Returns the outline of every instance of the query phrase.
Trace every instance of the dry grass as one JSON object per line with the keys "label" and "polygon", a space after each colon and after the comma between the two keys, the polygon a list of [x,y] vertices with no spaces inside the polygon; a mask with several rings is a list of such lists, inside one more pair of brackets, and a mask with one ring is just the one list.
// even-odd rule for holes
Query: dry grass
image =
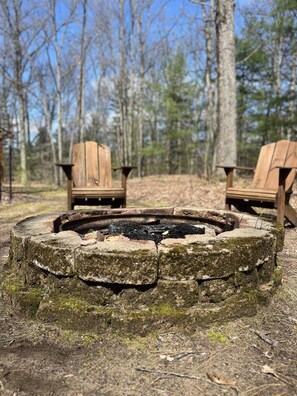
{"label": "dry grass", "polygon": [[[66,331],[54,326],[24,319],[12,313],[8,315],[0,298],[0,394],[6,396],[52,395],[81,396],[105,395],[114,396],[200,395],[207,396],[227,395],[258,396],[297,395],[297,332],[296,293],[297,285],[296,252],[297,234],[295,229],[287,229],[285,249],[279,256],[284,266],[284,281],[282,287],[269,306],[261,308],[255,317],[241,319],[222,325],[214,325],[207,331],[201,327],[193,334],[171,332],[154,334],[144,338],[137,337],[131,340],[124,337],[103,334],[96,336]],[[192,206],[217,209],[224,208],[224,182],[208,182],[195,176],[152,176],[141,179],[130,179],[128,185],[128,206]],[[17,220],[36,214],[65,209],[66,195],[64,190],[41,189],[35,185],[33,190],[28,190],[15,194],[13,203],[3,202],[0,206],[0,273],[8,257],[9,241],[9,231]],[[292,201],[296,208],[295,195]]]}

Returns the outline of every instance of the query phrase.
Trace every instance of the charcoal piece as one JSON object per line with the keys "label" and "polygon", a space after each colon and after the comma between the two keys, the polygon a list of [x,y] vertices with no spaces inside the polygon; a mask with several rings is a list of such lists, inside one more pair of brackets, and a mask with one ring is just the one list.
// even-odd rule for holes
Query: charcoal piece
{"label": "charcoal piece", "polygon": [[130,239],[139,240],[152,240],[158,243],[164,239],[169,238],[183,238],[187,235],[205,234],[205,227],[192,225],[185,223],[173,223],[151,224],[144,224],[136,223],[128,221],[117,221],[119,222],[114,222],[109,225],[109,232],[111,235],[116,234],[122,234]]}

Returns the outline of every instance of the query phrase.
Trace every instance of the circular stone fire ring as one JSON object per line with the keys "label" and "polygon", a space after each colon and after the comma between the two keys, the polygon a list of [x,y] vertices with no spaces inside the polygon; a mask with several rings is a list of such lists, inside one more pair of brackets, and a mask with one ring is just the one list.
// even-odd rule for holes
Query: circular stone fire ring
{"label": "circular stone fire ring", "polygon": [[[109,330],[130,333],[144,334],[149,331],[180,326],[188,330],[201,326],[242,316],[255,314],[259,303],[267,302],[281,280],[281,267],[277,259],[277,251],[283,247],[283,229],[279,226],[245,214],[237,214],[229,212],[175,207],[174,208],[116,209],[86,210],[35,216],[19,222],[13,229],[11,236],[10,264],[3,277],[2,294],[13,306],[30,315],[46,322],[56,322],[64,327],[82,331],[105,332]],[[196,234],[187,234],[172,238],[172,228],[185,226],[198,230]],[[158,238],[154,240],[136,238],[135,233],[140,233],[139,226],[146,233],[158,233]],[[132,224],[134,239],[120,232],[117,227],[122,224]]]}

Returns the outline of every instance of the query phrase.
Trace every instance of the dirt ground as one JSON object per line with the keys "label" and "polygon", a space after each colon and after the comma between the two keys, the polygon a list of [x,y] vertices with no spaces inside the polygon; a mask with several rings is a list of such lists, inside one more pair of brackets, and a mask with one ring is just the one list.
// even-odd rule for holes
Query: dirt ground
{"label": "dirt ground", "polygon": [[[112,396],[135,395],[240,395],[244,396],[269,395],[297,395],[297,237],[297,229],[286,227],[285,248],[279,256],[284,268],[283,284],[269,306],[260,307],[256,316],[198,330],[193,334],[188,334],[186,329],[179,331],[153,333],[146,337],[129,338],[125,336],[102,334],[98,336],[91,334],[80,334],[61,329],[55,326],[26,319],[15,313],[8,313],[0,298],[0,395],[107,395]],[[129,180],[128,206],[166,206],[175,205],[222,209],[224,200],[224,183],[218,182],[210,184],[193,176],[157,176]],[[12,204],[4,200],[0,206],[0,273],[8,258],[9,246],[9,232],[16,222],[31,215],[64,209],[66,196],[64,191],[35,186],[29,190],[16,193]],[[294,193],[293,206],[297,207],[297,201]]]}

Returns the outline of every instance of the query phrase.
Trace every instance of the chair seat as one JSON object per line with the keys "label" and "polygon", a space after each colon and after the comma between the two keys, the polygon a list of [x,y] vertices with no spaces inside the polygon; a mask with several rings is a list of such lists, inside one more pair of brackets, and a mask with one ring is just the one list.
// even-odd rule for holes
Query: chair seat
{"label": "chair seat", "polygon": [[107,188],[85,187],[73,187],[72,192],[72,196],[75,198],[121,198],[125,197],[125,192],[124,188]]}
{"label": "chair seat", "polygon": [[270,202],[275,202],[277,192],[273,190],[261,189],[243,189],[231,187],[229,187],[226,191],[226,198],[249,200],[258,201],[265,202],[263,201]]}
{"label": "chair seat", "polygon": [[225,209],[231,210],[231,206],[235,206],[237,210],[247,212],[256,215],[254,208],[260,207],[273,209],[277,209],[277,221],[284,226],[285,217],[292,225],[297,227],[297,212],[289,203],[294,181],[296,177],[297,165],[297,142],[285,140],[281,140],[274,143],[267,144],[261,147],[252,183],[250,188],[239,188],[233,187],[234,172],[233,171],[237,167],[227,166],[223,166],[227,177],[226,184],[226,190]]}

